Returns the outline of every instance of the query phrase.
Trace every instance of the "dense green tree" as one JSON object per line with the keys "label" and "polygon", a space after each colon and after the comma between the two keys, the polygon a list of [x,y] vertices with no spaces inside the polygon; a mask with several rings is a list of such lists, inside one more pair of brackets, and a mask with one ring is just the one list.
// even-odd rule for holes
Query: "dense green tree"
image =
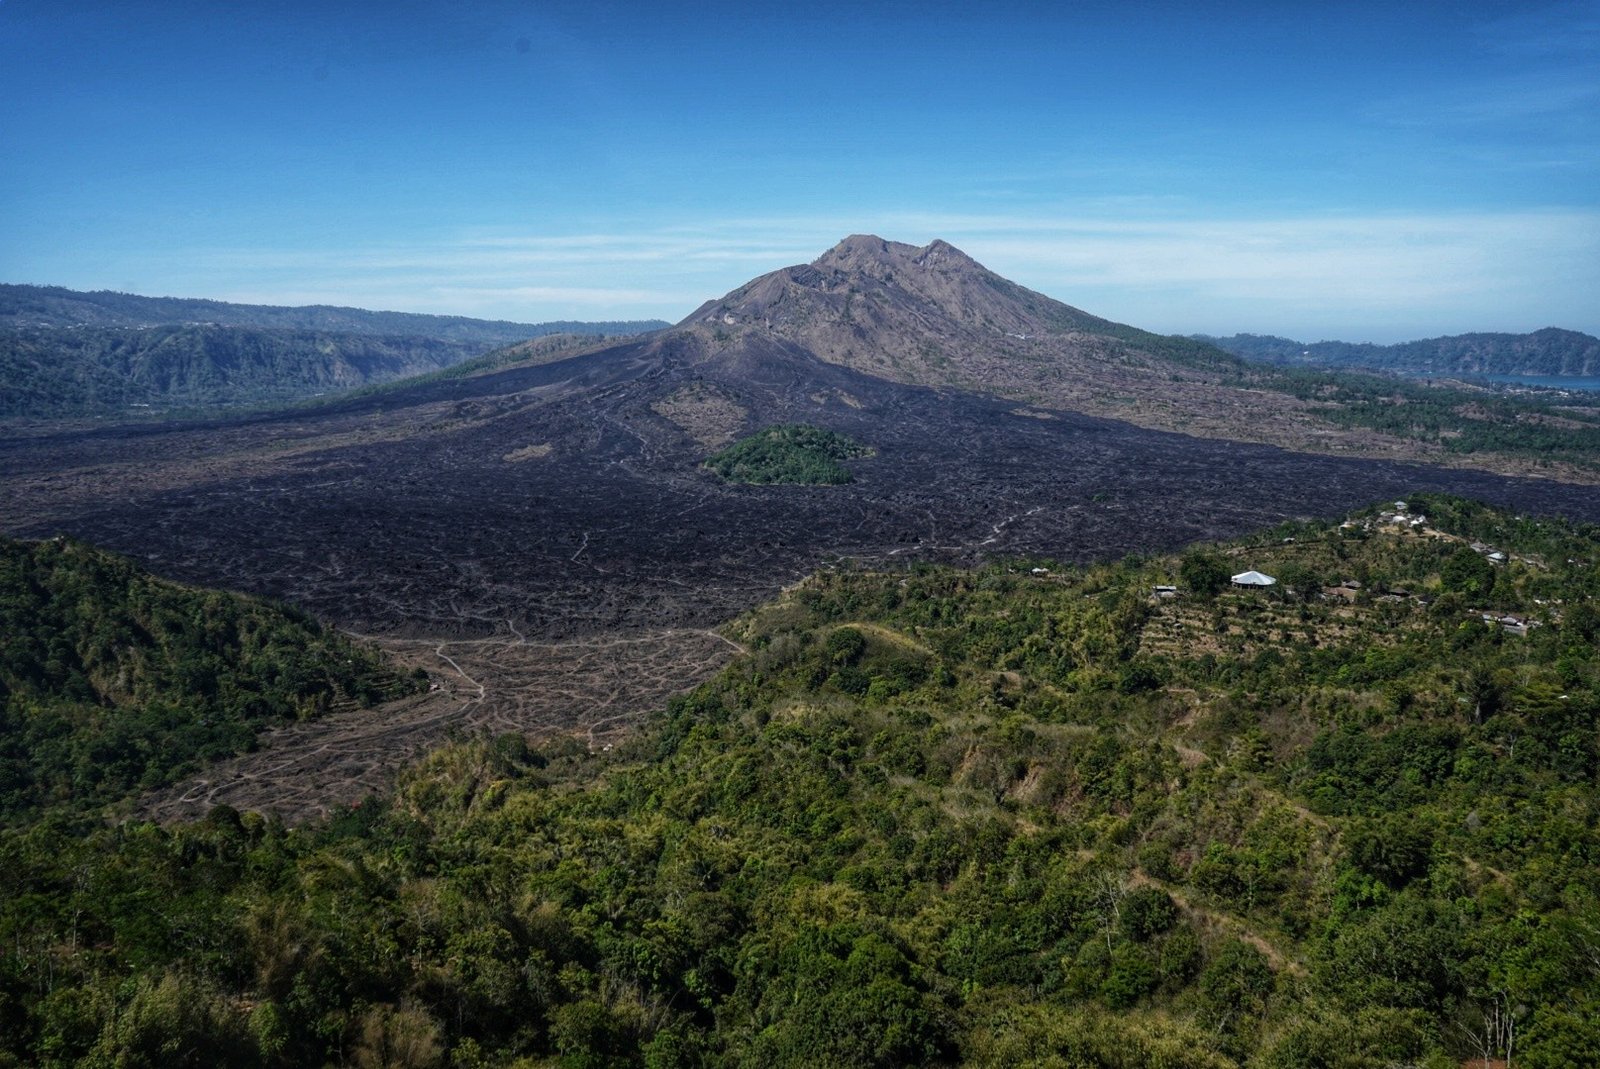
{"label": "dense green tree", "polygon": [[704,465],[728,481],[745,483],[840,484],[852,481],[854,477],[841,461],[870,454],[871,450],[838,433],[802,424],[771,427],[744,438],[707,458]]}
{"label": "dense green tree", "polygon": [[1440,579],[1446,590],[1463,594],[1473,598],[1486,597],[1493,589],[1495,582],[1494,568],[1484,556],[1468,547],[1463,546],[1456,549],[1441,568]]}
{"label": "dense green tree", "polygon": [[1179,574],[1182,582],[1187,589],[1202,597],[1213,597],[1227,588],[1232,574],[1225,563],[1214,553],[1203,551],[1194,551],[1184,555],[1180,564]]}

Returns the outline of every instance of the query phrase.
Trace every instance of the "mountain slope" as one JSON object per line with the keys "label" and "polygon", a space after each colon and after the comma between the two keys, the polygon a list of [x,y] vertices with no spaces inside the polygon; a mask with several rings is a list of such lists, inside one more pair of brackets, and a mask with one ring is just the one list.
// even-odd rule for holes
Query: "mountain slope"
{"label": "mountain slope", "polygon": [[1527,334],[1479,333],[1434,338],[1389,345],[1359,344],[1334,341],[1303,343],[1276,336],[1241,334],[1225,338],[1195,336],[1242,358],[1279,365],[1351,367],[1434,375],[1473,374],[1600,377],[1600,338],[1557,328],[1547,328]]}

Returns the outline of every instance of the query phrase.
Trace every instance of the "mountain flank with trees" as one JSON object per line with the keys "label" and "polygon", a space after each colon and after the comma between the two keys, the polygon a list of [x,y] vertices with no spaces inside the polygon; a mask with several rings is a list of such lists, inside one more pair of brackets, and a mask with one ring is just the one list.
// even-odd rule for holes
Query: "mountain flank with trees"
{"label": "mountain flank with trees", "polygon": [[0,825],[28,820],[45,813],[89,813],[193,773],[205,762],[251,749],[265,728],[317,716],[334,708],[366,706],[414,691],[419,681],[397,675],[374,654],[295,609],[233,594],[191,589],[157,579],[124,559],[67,538],[26,543],[0,538]]}

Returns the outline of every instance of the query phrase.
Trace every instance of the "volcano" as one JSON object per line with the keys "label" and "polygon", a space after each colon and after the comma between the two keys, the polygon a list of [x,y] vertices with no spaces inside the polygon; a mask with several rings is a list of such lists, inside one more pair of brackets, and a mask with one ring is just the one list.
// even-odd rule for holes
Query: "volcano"
{"label": "volcano", "polygon": [[[812,262],[761,275],[664,331],[576,355],[505,351],[503,365],[476,375],[428,379],[317,407],[229,421],[18,432],[3,441],[8,533],[33,537],[65,532],[129,554],[174,578],[278,596],[361,633],[462,637],[505,629],[552,638],[643,628],[714,625],[830,560],[973,560],[998,554],[1088,560],[1236,535],[1286,517],[1324,515],[1417,490],[1443,490],[1532,510],[1600,519],[1600,504],[1585,487],[1365,459],[1343,458],[1153,430],[1105,413],[1182,409],[1187,391],[1213,390],[1237,361],[1206,344],[1160,336],[1098,318],[1003,279],[942,240],[921,247],[854,235]],[[843,487],[729,485],[701,465],[708,455],[754,430],[780,423],[810,423],[870,446]],[[1266,421],[1270,402],[1234,388],[1227,403],[1241,428]]]}
{"label": "volcano", "polygon": [[[1223,386],[1227,357],[1090,316],[1004,280],[941,241],[919,247],[851,237],[813,263],[763,275],[657,334],[583,352],[535,343],[503,351],[476,373],[419,380],[328,404],[228,421],[12,430],[0,440],[0,497],[7,534],[38,537],[67,533],[132,556],[165,577],[278,597],[383,646],[403,663],[428,671],[436,688],[412,707],[346,711],[306,723],[145,803],[160,818],[201,816],[215,802],[303,817],[382,789],[393,769],[455,732],[575,734],[596,750],[728,661],[733,643],[712,629],[816,569],[1013,558],[1019,571],[1169,549],[1434,489],[1533,511],[1600,520],[1600,499],[1586,486],[1320,454],[1164,431],[1094,414],[1137,399],[1137,412],[1185,411],[1205,389],[1238,408],[1222,428],[1259,426],[1273,400]],[[844,485],[748,485],[725,482],[704,461],[730,443],[777,424],[805,424],[857,442]]]}

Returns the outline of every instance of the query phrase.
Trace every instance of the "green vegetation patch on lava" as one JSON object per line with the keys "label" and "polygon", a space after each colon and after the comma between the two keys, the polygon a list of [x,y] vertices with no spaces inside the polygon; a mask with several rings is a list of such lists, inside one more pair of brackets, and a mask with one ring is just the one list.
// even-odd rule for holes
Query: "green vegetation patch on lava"
{"label": "green vegetation patch on lava", "polygon": [[841,434],[805,424],[772,426],[746,437],[711,456],[704,465],[731,483],[772,484],[836,485],[853,481],[853,474],[841,461],[871,455],[871,449]]}

